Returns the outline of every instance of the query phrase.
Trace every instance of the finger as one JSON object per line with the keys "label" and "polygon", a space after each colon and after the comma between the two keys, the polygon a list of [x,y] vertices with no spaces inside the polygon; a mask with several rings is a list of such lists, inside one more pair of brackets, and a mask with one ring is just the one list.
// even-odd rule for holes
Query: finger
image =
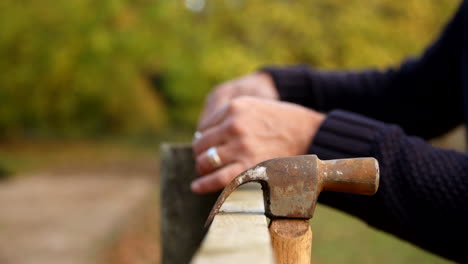
{"label": "finger", "polygon": [[201,194],[206,193],[217,191],[223,188],[236,176],[244,170],[244,169],[241,163],[232,163],[206,176],[199,178],[191,183],[191,188],[192,192]]}
{"label": "finger", "polygon": [[209,118],[214,112],[216,112],[221,109],[224,105],[228,104],[230,100],[229,97],[218,97],[211,99],[207,100],[207,101],[201,114],[199,120],[199,124],[203,122],[204,122],[204,120]]}
{"label": "finger", "polygon": [[[196,161],[196,166],[197,172],[201,175],[205,175],[210,173],[219,168],[209,160],[211,159],[208,156],[206,151],[197,156]],[[226,144],[216,147],[218,155],[221,161],[221,166],[225,166],[228,164],[232,163],[236,160],[236,156],[232,154],[236,152],[233,151],[233,144]]]}
{"label": "finger", "polygon": [[223,122],[216,126],[211,127],[204,131],[199,138],[195,139],[192,143],[193,152],[197,156],[199,155],[211,147],[221,145],[227,141],[228,139],[227,126],[227,122]]}
{"label": "finger", "polygon": [[205,104],[201,115],[200,116],[198,124],[203,123],[207,119],[214,113],[218,111],[225,105],[229,102],[231,98],[230,88],[231,86],[229,81],[220,85],[216,86],[210,94],[206,98]]}
{"label": "finger", "polygon": [[213,112],[207,114],[206,118],[202,119],[199,124],[198,127],[198,131],[203,132],[209,128],[215,126],[223,121],[228,114],[229,112],[229,104],[224,104],[220,109]]}

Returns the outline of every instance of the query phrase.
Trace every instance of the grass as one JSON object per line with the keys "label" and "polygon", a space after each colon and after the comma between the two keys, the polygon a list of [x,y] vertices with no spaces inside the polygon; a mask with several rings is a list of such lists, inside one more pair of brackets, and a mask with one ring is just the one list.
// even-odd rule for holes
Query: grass
{"label": "grass", "polygon": [[314,264],[341,263],[358,263],[362,264],[367,263],[374,263],[385,264],[396,263],[400,264],[411,263],[445,264],[452,263],[435,255],[424,251],[404,241],[370,227],[363,222],[353,217],[332,208],[323,205],[319,205],[316,210],[314,217],[311,223],[313,234],[313,246],[312,259]]}

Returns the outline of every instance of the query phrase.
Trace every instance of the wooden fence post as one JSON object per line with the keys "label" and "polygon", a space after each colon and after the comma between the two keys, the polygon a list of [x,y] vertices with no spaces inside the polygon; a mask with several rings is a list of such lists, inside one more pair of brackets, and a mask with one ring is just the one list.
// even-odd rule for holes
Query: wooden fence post
{"label": "wooden fence post", "polygon": [[206,219],[219,194],[199,195],[193,194],[190,190],[190,182],[197,177],[191,146],[188,144],[162,144],[160,148],[161,164],[161,181],[160,185],[161,209],[161,228],[162,264],[184,264],[189,263],[194,253],[198,249],[206,231],[203,226]]}

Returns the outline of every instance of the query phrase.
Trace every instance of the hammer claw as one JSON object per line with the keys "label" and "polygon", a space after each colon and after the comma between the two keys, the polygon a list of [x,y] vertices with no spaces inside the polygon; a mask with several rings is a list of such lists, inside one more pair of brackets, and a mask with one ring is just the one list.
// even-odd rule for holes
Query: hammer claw
{"label": "hammer claw", "polygon": [[266,167],[262,166],[262,162],[260,164],[249,169],[245,171],[233,179],[224,189],[218,198],[217,201],[211,211],[208,218],[205,223],[205,227],[209,226],[213,220],[214,216],[218,213],[228,196],[236,189],[241,185],[250,182],[260,182],[261,184],[267,180]]}

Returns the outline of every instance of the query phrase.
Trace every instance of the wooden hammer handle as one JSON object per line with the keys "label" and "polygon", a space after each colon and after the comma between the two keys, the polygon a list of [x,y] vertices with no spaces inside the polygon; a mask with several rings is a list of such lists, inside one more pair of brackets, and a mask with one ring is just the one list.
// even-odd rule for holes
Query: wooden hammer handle
{"label": "wooden hammer handle", "polygon": [[275,256],[276,264],[311,264],[312,234],[312,232],[308,220],[292,219],[272,219],[269,229],[272,242],[272,245]]}

